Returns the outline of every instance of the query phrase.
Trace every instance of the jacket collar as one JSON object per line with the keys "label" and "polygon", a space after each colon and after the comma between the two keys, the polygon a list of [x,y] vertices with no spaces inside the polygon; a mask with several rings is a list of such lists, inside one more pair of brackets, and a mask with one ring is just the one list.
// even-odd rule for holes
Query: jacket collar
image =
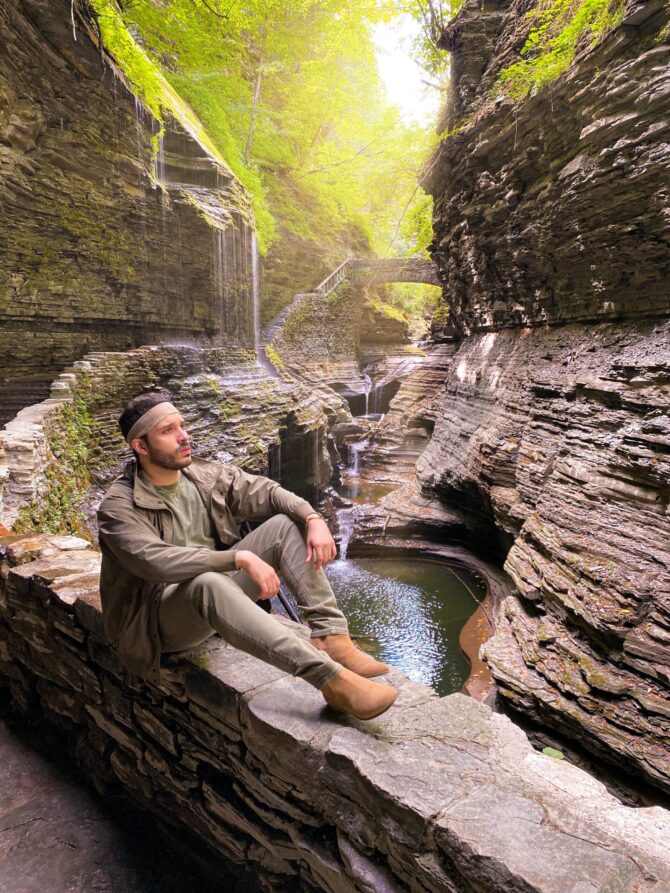
{"label": "jacket collar", "polygon": [[[138,464],[135,459],[131,459],[126,465],[123,476],[130,481],[133,491],[133,500],[137,506],[149,509],[166,509],[166,504],[154,491],[151,487],[146,484],[138,472]],[[194,458],[189,466],[182,470],[182,474],[194,482],[201,492],[211,490],[220,472],[220,467],[215,463],[200,459]]]}

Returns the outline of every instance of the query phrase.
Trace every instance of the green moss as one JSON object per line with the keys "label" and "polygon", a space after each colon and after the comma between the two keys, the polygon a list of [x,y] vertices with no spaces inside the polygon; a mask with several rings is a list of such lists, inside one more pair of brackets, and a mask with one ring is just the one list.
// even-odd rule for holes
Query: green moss
{"label": "green moss", "polygon": [[579,47],[588,39],[593,46],[621,21],[625,5],[624,0],[543,0],[528,15],[533,25],[521,52],[522,59],[503,69],[499,76],[496,92],[501,89],[513,99],[517,100],[537,91],[567,70]]}
{"label": "green moss", "polygon": [[[34,503],[21,509],[13,528],[14,533],[29,533],[33,532],[76,535],[92,541],[93,537],[86,521],[83,511],[91,482],[89,456],[91,436],[91,418],[85,401],[79,393],[71,402],[63,403],[56,418],[47,433],[47,445],[46,492]],[[82,384],[88,384],[87,378],[82,375]]]}
{"label": "green moss", "polygon": [[117,4],[112,0],[91,0],[91,4],[96,14],[100,34],[106,48],[115,59],[146,107],[150,110],[159,121],[163,120],[164,112],[170,109],[165,79],[130,34],[123,20]]}
{"label": "green moss", "polygon": [[555,759],[562,760],[564,759],[564,753],[552,747],[548,746],[543,748],[542,753],[546,755]]}
{"label": "green moss", "polygon": [[449,306],[445,303],[439,303],[434,312],[432,318],[433,325],[438,326],[443,326],[447,324],[449,320]]}
{"label": "green moss", "polygon": [[278,370],[283,371],[286,369],[285,364],[283,360],[277,351],[272,345],[268,345],[265,349],[265,353],[268,359]]}
{"label": "green moss", "polygon": [[368,300],[368,304],[375,312],[384,317],[404,323],[408,322],[408,316],[400,309],[379,299],[371,298]]}

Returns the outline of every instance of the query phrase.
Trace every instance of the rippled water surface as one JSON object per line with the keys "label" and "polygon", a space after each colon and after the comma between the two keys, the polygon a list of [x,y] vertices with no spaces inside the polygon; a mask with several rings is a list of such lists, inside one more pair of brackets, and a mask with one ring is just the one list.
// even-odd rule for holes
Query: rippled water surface
{"label": "rippled water surface", "polygon": [[411,680],[431,686],[441,696],[460,690],[469,673],[469,663],[460,650],[458,640],[461,628],[476,608],[475,597],[481,601],[485,595],[485,587],[482,581],[460,568],[453,572],[449,567],[435,562],[403,558],[390,559],[349,559],[332,563],[325,569],[342,608],[349,621],[352,635],[358,636],[365,650],[403,671]]}

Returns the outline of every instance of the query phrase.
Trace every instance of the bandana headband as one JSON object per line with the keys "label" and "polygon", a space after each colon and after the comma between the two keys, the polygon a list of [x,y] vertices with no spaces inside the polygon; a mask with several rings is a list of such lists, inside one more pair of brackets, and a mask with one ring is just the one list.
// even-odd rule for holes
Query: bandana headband
{"label": "bandana headband", "polygon": [[179,410],[169,402],[162,402],[154,406],[142,415],[131,428],[126,438],[126,442],[130,445],[133,439],[144,436],[157,424],[168,415],[179,412]]}

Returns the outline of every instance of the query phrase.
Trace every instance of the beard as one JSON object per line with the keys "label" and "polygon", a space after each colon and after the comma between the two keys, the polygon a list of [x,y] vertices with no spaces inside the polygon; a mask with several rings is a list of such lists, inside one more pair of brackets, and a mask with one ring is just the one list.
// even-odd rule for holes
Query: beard
{"label": "beard", "polygon": [[152,446],[147,443],[147,448],[149,452],[149,459],[155,466],[169,470],[178,470],[186,467],[190,465],[192,461],[192,455],[182,455],[177,451],[173,451],[163,450]]}

